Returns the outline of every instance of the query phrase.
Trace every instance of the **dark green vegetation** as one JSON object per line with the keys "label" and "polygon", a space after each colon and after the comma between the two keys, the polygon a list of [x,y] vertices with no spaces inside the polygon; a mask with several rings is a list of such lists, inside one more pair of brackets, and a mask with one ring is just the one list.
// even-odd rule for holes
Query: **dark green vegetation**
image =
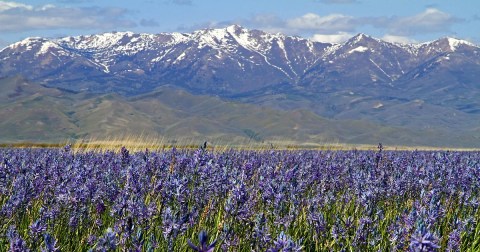
{"label": "dark green vegetation", "polygon": [[118,153],[73,152],[69,147],[54,149],[0,149],[0,250],[25,251],[88,251],[187,251],[189,239],[197,245],[214,246],[215,251],[388,251],[478,251],[480,247],[480,172],[480,152],[455,152],[383,151],[380,144],[378,151],[239,151],[211,152],[204,149],[130,153],[124,148]]}
{"label": "dark green vegetation", "polygon": [[[147,94],[131,97],[126,97],[116,94],[105,94],[75,93],[54,88],[48,88],[18,77],[0,79],[0,142],[43,142],[50,143],[89,138],[122,137],[139,134],[157,136],[164,136],[170,139],[181,139],[196,137],[223,145],[254,142],[265,143],[280,141],[293,145],[306,143],[327,144],[331,143],[372,144],[380,142],[393,145],[468,147],[480,147],[477,131],[449,130],[445,128],[419,129],[404,127],[393,127],[371,122],[367,117],[363,120],[341,120],[327,119],[307,110],[298,109],[292,110],[281,110],[229,101],[204,95],[193,95],[185,91],[165,86]],[[460,128],[473,124],[472,118],[458,123]],[[415,103],[412,108],[405,107],[415,118]]]}

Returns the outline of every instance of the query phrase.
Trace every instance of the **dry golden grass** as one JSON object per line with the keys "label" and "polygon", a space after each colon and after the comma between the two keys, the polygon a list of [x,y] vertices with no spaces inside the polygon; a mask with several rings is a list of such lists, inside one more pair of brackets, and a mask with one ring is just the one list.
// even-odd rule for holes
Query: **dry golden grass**
{"label": "dry golden grass", "polygon": [[[221,137],[215,138],[189,137],[173,139],[158,135],[153,136],[149,135],[140,134],[138,135],[127,135],[120,137],[90,138],[71,141],[66,141],[55,143],[38,143],[34,142],[8,143],[0,144],[0,147],[33,148],[54,148],[69,145],[76,151],[85,151],[104,152],[108,150],[113,151],[119,151],[123,146],[132,152],[143,151],[147,149],[154,151],[176,148],[181,149],[197,149],[207,140],[207,149],[220,152],[232,149],[241,150],[246,150],[265,151],[274,149],[279,150],[377,150],[378,145],[356,144],[347,144],[336,142],[324,142],[320,143],[312,142],[305,142],[301,143],[284,139],[273,139],[262,142],[257,142],[250,139],[242,138],[233,138]],[[478,151],[480,149],[466,148],[432,147],[426,146],[398,146],[384,145],[384,150],[397,150],[401,151],[426,150]]]}

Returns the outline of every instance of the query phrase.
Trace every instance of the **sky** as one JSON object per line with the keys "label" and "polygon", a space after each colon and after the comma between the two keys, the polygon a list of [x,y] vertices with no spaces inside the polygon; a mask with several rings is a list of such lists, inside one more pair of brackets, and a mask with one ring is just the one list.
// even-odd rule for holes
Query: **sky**
{"label": "sky", "polygon": [[407,43],[417,43],[429,41],[444,37],[455,37],[480,45],[480,0],[474,0],[58,0],[20,0],[8,1],[0,0],[0,48],[29,37],[43,37],[52,38],[118,31],[130,31],[140,33],[185,32],[208,28],[222,28],[235,23],[249,29],[259,29],[269,32],[295,35],[323,42],[340,43],[359,33],[364,33],[374,37],[394,42]]}

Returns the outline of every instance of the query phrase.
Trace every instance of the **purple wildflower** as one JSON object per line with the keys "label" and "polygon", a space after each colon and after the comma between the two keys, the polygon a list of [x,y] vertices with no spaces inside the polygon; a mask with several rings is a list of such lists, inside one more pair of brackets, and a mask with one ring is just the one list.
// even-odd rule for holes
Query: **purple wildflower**
{"label": "purple wildflower", "polygon": [[44,236],[45,247],[40,251],[45,252],[59,252],[60,250],[57,245],[57,242],[54,237],[47,233]]}
{"label": "purple wildflower", "polygon": [[216,245],[217,240],[214,240],[212,243],[208,244],[209,237],[206,231],[202,230],[199,234],[198,236],[199,244],[198,246],[194,245],[188,238],[187,240],[189,247],[195,251],[200,252],[211,252],[214,250],[214,246]]}
{"label": "purple wildflower", "polygon": [[293,241],[290,237],[283,232],[281,232],[277,237],[276,241],[274,241],[274,246],[266,251],[271,252],[281,252],[279,251],[286,252],[293,252],[302,251],[303,247],[303,246],[299,245],[301,244],[301,240],[298,242]]}
{"label": "purple wildflower", "polygon": [[422,225],[420,225],[420,227],[415,233],[412,237],[410,243],[410,251],[413,252],[433,251],[437,251],[440,247],[438,244],[438,239],[431,233]]}
{"label": "purple wildflower", "polygon": [[21,237],[18,233],[15,226],[11,225],[13,226],[10,226],[7,232],[7,239],[9,240],[10,246],[10,252],[23,252],[30,251],[26,243]]}

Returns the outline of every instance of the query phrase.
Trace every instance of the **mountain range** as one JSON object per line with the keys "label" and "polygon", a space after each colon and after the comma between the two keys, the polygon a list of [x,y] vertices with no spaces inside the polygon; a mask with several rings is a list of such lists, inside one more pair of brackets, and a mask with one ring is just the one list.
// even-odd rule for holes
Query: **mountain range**
{"label": "mountain range", "polygon": [[[234,25],[221,29],[205,29],[189,33],[136,34],[129,32],[116,32],[84,36],[57,38],[28,38],[0,50],[0,88],[6,97],[0,105],[0,114],[12,116],[12,107],[19,109],[6,125],[4,120],[0,125],[0,141],[31,140],[35,135],[20,131],[18,126],[29,119],[31,111],[57,107],[58,123],[46,116],[42,123],[59,135],[39,137],[41,141],[69,137],[76,138],[97,135],[106,135],[132,131],[153,132],[166,136],[235,137],[263,141],[274,138],[302,142],[388,143],[392,144],[467,147],[480,147],[480,47],[463,40],[444,38],[422,44],[404,44],[390,43],[361,33],[340,44],[321,43],[298,37],[247,29]],[[89,112],[89,104],[97,104],[98,116],[111,114],[111,118],[103,124],[106,128],[102,131],[98,120],[90,120],[94,113]],[[9,127],[16,129],[7,134]],[[186,128],[178,127],[183,122]]]}

